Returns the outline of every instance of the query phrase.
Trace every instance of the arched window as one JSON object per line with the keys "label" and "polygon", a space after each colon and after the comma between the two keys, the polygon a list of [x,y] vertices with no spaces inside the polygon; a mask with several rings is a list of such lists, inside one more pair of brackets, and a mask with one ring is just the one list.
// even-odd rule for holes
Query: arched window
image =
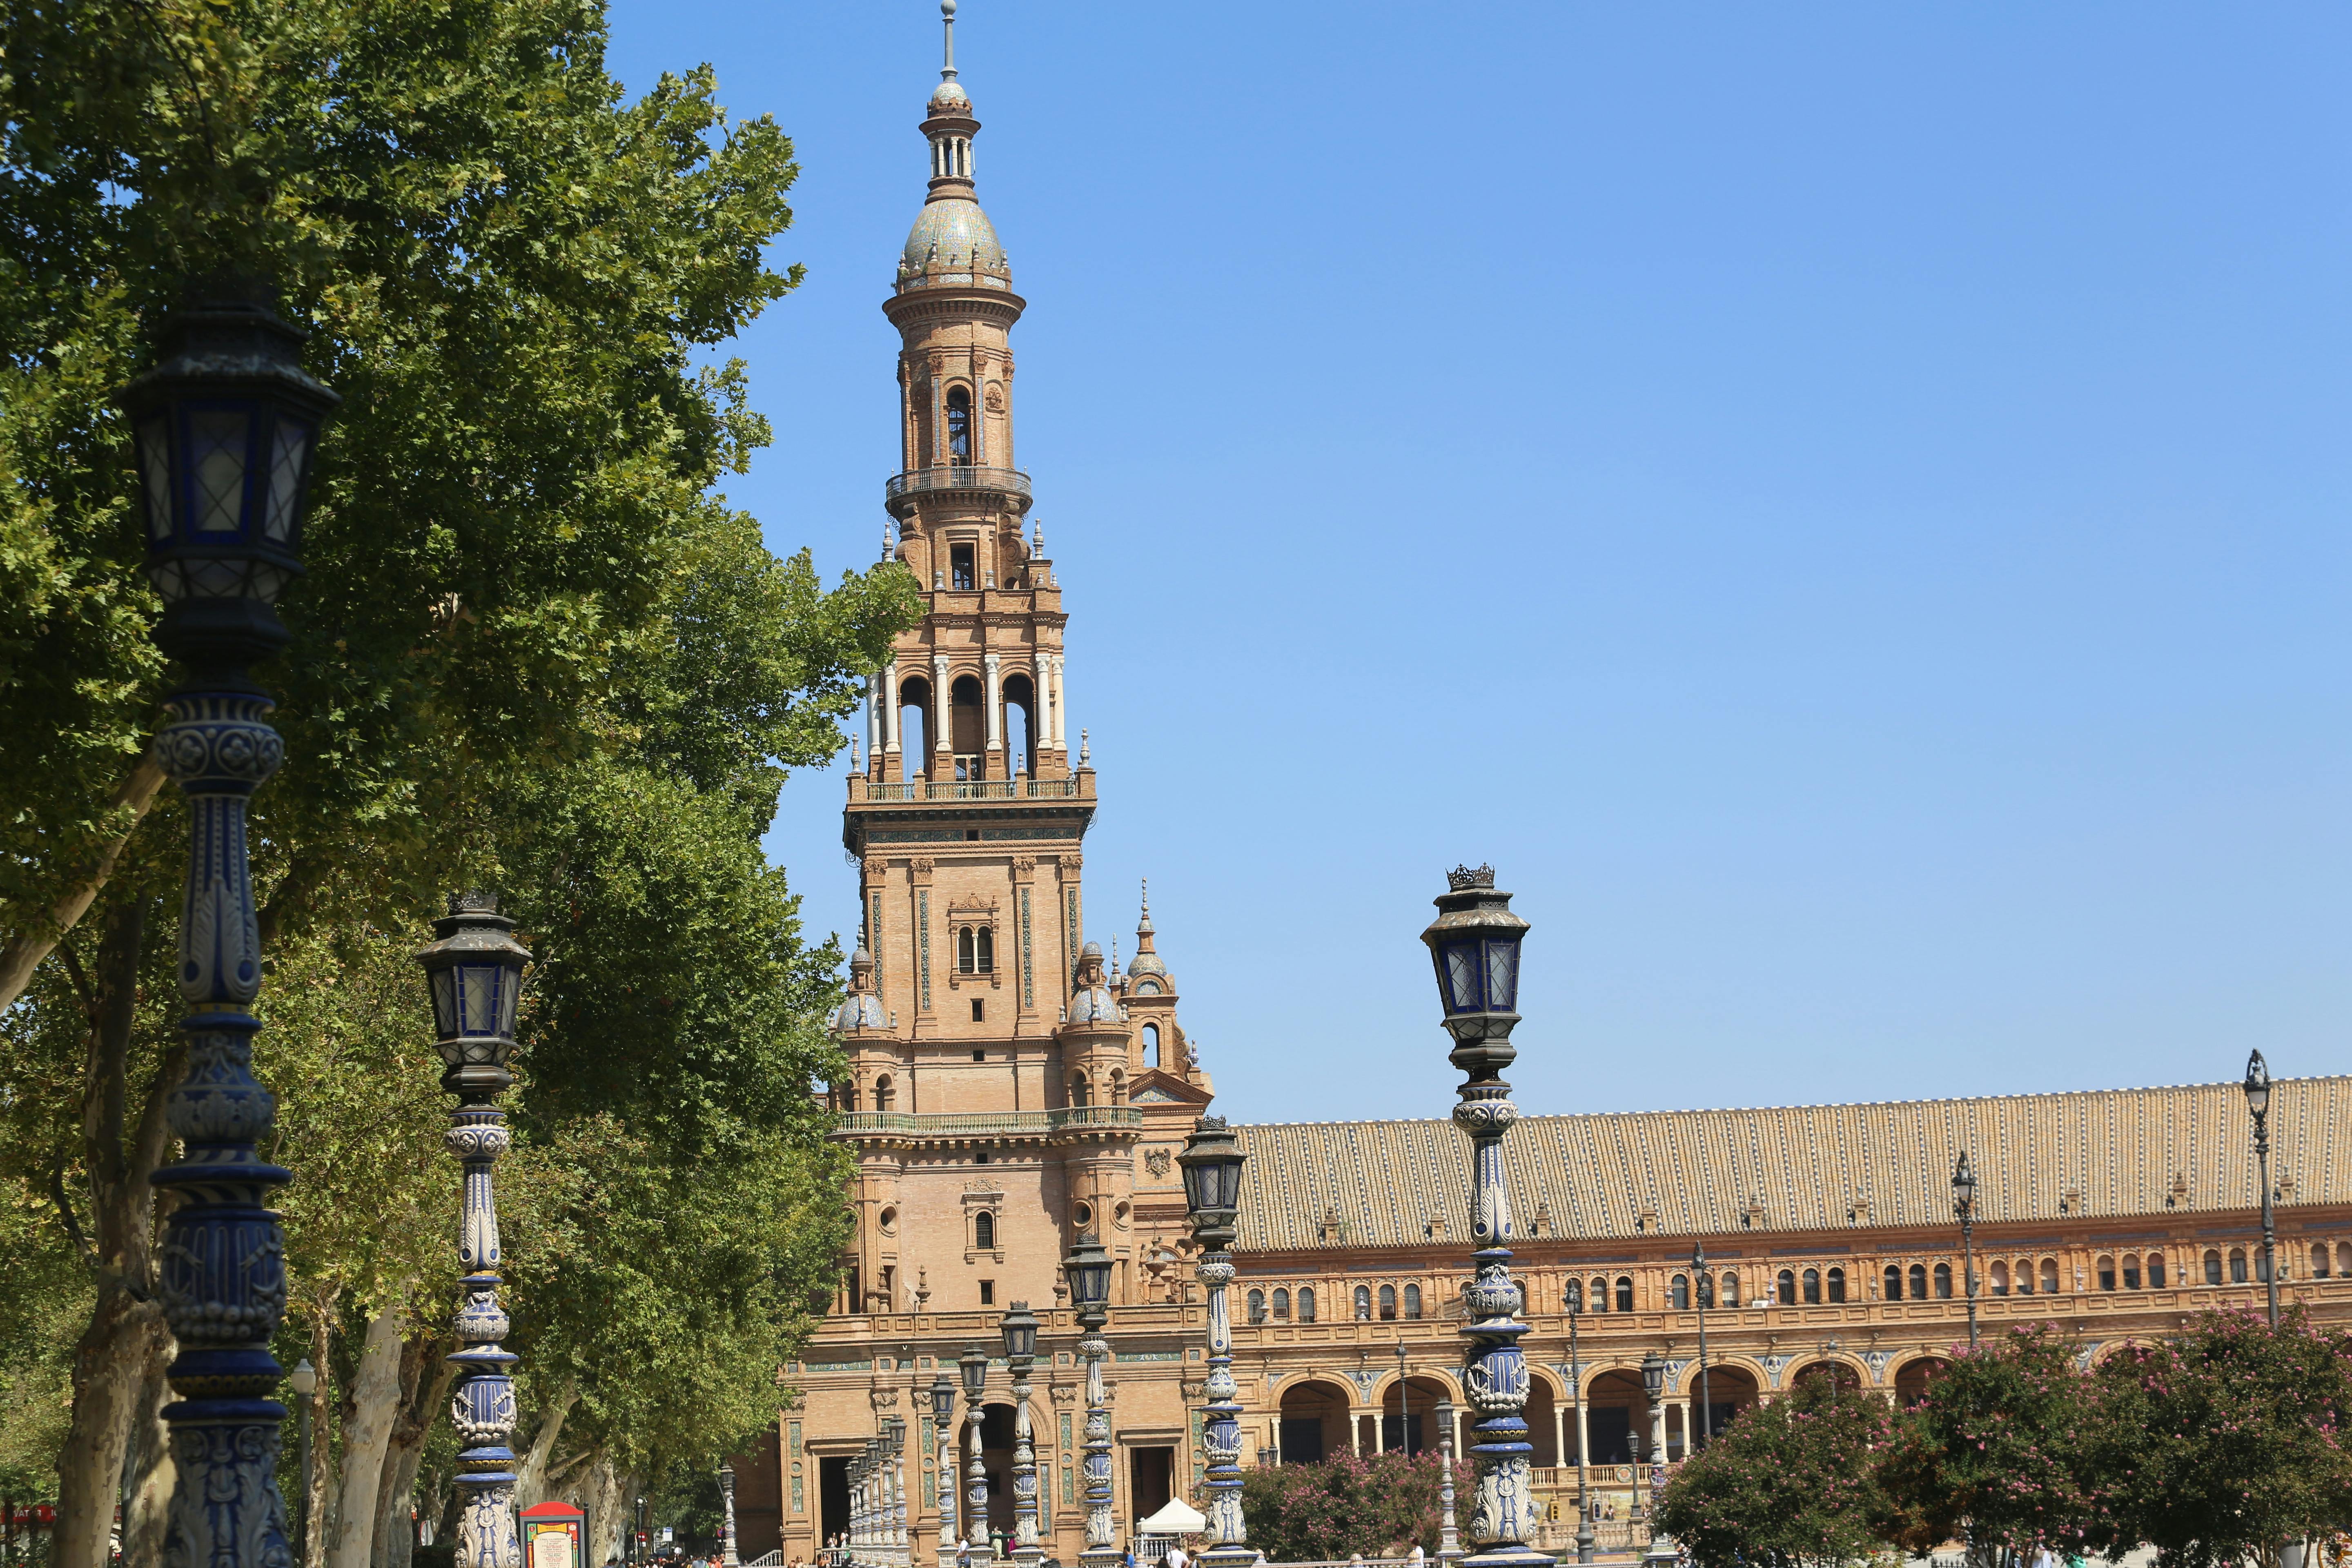
{"label": "arched window", "polygon": [[1077,1107],[1091,1106],[1091,1084],[1084,1073],[1073,1074],[1070,1085],[1071,1104]]}
{"label": "arched window", "polygon": [[2139,1255],[2125,1254],[2121,1260],[2122,1288],[2126,1290],[2136,1290],[2141,1289],[2141,1268]]}
{"label": "arched window", "polygon": [[1818,1269],[1809,1268],[1802,1271],[1803,1300],[1806,1304],[1818,1304],[1822,1302],[1821,1277]]}
{"label": "arched window", "polygon": [[2112,1292],[2117,1289],[2117,1277],[2116,1260],[2111,1255],[2102,1255],[2097,1258],[2095,1265],[2095,1276],[2099,1289],[2105,1292]]}
{"label": "arched window", "polygon": [[1161,1065],[1160,1054],[1160,1043],[1159,1028],[1156,1024],[1146,1023],[1142,1029],[1144,1066],[1148,1068],[1157,1068]]}
{"label": "arched window", "polygon": [[2017,1293],[2022,1295],[2032,1294],[2034,1288],[2034,1272],[2032,1259],[2021,1259],[2016,1264],[2013,1278],[2014,1288]]}
{"label": "arched window", "polygon": [[977,973],[985,974],[993,973],[993,958],[992,928],[984,925],[977,928],[976,938]]}
{"label": "arched window", "polygon": [[975,1250],[993,1250],[996,1245],[995,1231],[996,1226],[995,1217],[992,1214],[983,1210],[975,1215],[973,1235]]}
{"label": "arched window", "polygon": [[1615,1310],[1621,1312],[1633,1311],[1633,1283],[1631,1276],[1619,1276],[1615,1284]]}
{"label": "arched window", "polygon": [[1832,1268],[1827,1274],[1827,1300],[1832,1303],[1843,1303],[1845,1300],[1845,1273],[1842,1268]]}
{"label": "arched window", "polygon": [[949,457],[953,464],[968,464],[971,461],[972,443],[971,395],[969,389],[957,385],[948,391],[946,397]]}
{"label": "arched window", "polygon": [[2336,1260],[2338,1276],[2352,1277],[2352,1243],[2338,1243],[2336,1248]]}
{"label": "arched window", "polygon": [[2059,1273],[2057,1261],[2053,1258],[2044,1258],[2041,1265],[2041,1289],[2044,1293],[2054,1294],[2059,1290]]}
{"label": "arched window", "polygon": [[1274,1290],[1272,1298],[1272,1310],[1275,1320],[1288,1321],[1290,1314],[1290,1292],[1286,1289],[1278,1288]]}
{"label": "arched window", "polygon": [[2328,1247],[2324,1244],[2312,1244],[2310,1250],[2312,1276],[2316,1279],[2324,1279],[2330,1276],[2330,1258]]}
{"label": "arched window", "polygon": [[958,929],[958,966],[960,973],[973,973],[977,972],[977,961],[974,928],[964,926]]}
{"label": "arched window", "polygon": [[1792,1270],[1784,1268],[1779,1271],[1777,1282],[1778,1287],[1776,1298],[1777,1304],[1784,1306],[1798,1304],[1796,1276]]}
{"label": "arched window", "polygon": [[2205,1284],[2217,1286],[2223,1283],[2222,1263],[2220,1252],[2216,1248],[2205,1250],[2202,1260]]}
{"label": "arched window", "polygon": [[1248,1291],[1246,1299],[1249,1322],[1261,1323],[1266,1320],[1266,1296],[1262,1289],[1254,1289]]}
{"label": "arched window", "polygon": [[[902,751],[912,757],[927,759],[937,740],[931,731],[931,694],[928,679],[915,676],[900,681],[898,696],[899,705],[897,731]],[[909,760],[906,765],[910,776],[924,764],[920,760]]]}
{"label": "arched window", "polygon": [[1110,1076],[1110,1103],[1114,1105],[1123,1105],[1127,1102],[1126,1094],[1126,1074],[1122,1068],[1113,1068]]}
{"label": "arched window", "polygon": [[1990,1265],[1989,1282],[1990,1294],[1997,1297],[2009,1294],[2009,1272],[2007,1264],[2002,1261],[1995,1261]]}
{"label": "arched window", "polygon": [[1301,1288],[1297,1293],[1297,1316],[1300,1322],[1311,1323],[1317,1321],[1316,1292],[1312,1288]]}
{"label": "arched window", "polygon": [[1739,1307],[1741,1302],[1738,1275],[1735,1272],[1726,1272],[1721,1276],[1722,1303],[1730,1308]]}
{"label": "arched window", "polygon": [[1419,1320],[1423,1314],[1423,1300],[1420,1287],[1416,1284],[1407,1284],[1403,1289],[1403,1316],[1409,1320]]}
{"label": "arched window", "polygon": [[856,1113],[859,1108],[859,1097],[856,1084],[853,1081],[842,1086],[839,1090],[840,1101],[840,1109],[846,1113]]}
{"label": "arched window", "polygon": [[1596,1277],[1591,1281],[1590,1293],[1587,1299],[1587,1305],[1590,1310],[1598,1313],[1606,1313],[1610,1309],[1610,1290],[1609,1282],[1605,1278]]}
{"label": "arched window", "polygon": [[1371,1321],[1371,1295],[1369,1286],[1359,1285],[1354,1289],[1353,1296],[1354,1316],[1356,1321]]}
{"label": "arched window", "polygon": [[894,1109],[895,1096],[892,1079],[888,1075],[883,1075],[875,1081],[875,1109],[878,1111],[889,1111]]}
{"label": "arched window", "polygon": [[1948,1262],[1937,1262],[1933,1270],[1935,1298],[1941,1300],[1950,1300],[1953,1296],[1951,1267]]}
{"label": "arched window", "polygon": [[2147,1286],[2151,1289],[2163,1289],[2167,1281],[2166,1261],[2161,1254],[2152,1253],[2147,1257]]}
{"label": "arched window", "polygon": [[1690,1284],[1687,1276],[1676,1273],[1671,1278],[1669,1289],[1670,1304],[1674,1310],[1686,1310],[1690,1309]]}
{"label": "arched window", "polygon": [[2267,1282],[2270,1279],[2270,1260],[2267,1256],[2258,1253],[2254,1259],[2254,1270],[2255,1278],[2258,1282]]}
{"label": "arched window", "polygon": [[1885,1298],[1889,1300],[1900,1300],[1903,1297],[1901,1266],[1890,1264],[1885,1267],[1883,1278],[1883,1290]]}
{"label": "arched window", "polygon": [[1381,1321],[1394,1321],[1397,1316],[1397,1299],[1394,1286],[1383,1284],[1378,1290]]}
{"label": "arched window", "polygon": [[1927,1269],[1924,1265],[1914,1263],[1908,1268],[1908,1286],[1910,1298],[1914,1300],[1925,1300],[1928,1296]]}
{"label": "arched window", "polygon": [[2239,1248],[2231,1248],[2229,1254],[2230,1283],[2244,1283],[2248,1281],[2246,1252]]}

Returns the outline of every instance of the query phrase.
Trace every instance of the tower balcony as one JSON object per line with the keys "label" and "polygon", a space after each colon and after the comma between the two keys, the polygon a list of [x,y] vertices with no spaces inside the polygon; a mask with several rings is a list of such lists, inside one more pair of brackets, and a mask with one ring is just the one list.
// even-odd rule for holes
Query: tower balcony
{"label": "tower balcony", "polygon": [[959,1142],[1032,1140],[1055,1142],[1137,1133],[1142,1127],[1142,1110],[1131,1105],[1093,1105],[1034,1110],[926,1113],[879,1111],[842,1113],[834,1119],[836,1137],[877,1137],[895,1142],[914,1141]]}
{"label": "tower balcony", "polygon": [[1025,515],[1033,500],[1029,476],[1025,472],[1008,468],[971,466],[939,466],[904,471],[890,478],[886,484],[886,507],[895,516],[904,517],[915,498],[925,495],[964,494],[981,498],[1011,498],[1018,512]]}
{"label": "tower balcony", "polygon": [[891,803],[949,801],[1092,800],[1091,776],[1075,773],[1064,779],[1040,779],[1025,776],[1010,780],[963,779],[936,783],[919,779],[899,782],[852,780],[852,801]]}

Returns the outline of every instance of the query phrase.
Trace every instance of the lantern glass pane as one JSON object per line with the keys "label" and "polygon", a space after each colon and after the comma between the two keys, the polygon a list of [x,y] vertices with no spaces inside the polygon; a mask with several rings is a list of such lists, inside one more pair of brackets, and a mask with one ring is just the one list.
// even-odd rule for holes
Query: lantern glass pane
{"label": "lantern glass pane", "polygon": [[184,581],[187,596],[197,598],[235,598],[247,596],[247,563],[239,560],[194,560],[185,564]]}
{"label": "lantern glass pane", "polygon": [[1517,973],[1517,942],[1513,938],[1489,939],[1486,943],[1487,973],[1487,1006],[1496,1011],[1512,1011],[1515,1007]]}
{"label": "lantern glass pane", "polygon": [[188,417],[193,526],[197,532],[236,532],[241,526],[246,477],[248,415],[244,408],[194,410]]}
{"label": "lantern glass pane", "polygon": [[163,417],[150,418],[140,427],[139,441],[144,497],[151,540],[158,543],[168,541],[171,533],[171,498],[168,426]]}
{"label": "lantern glass pane", "polygon": [[496,1032],[499,971],[493,965],[466,965],[459,968],[464,1033],[470,1036],[488,1035]]}
{"label": "lantern glass pane", "polygon": [[449,1038],[457,1034],[454,975],[451,970],[442,969],[432,973],[431,984],[437,1032],[442,1038]]}
{"label": "lantern glass pane", "polygon": [[509,974],[499,988],[499,1006],[496,1032],[501,1036],[509,1036],[513,1034],[520,987],[518,977]]}
{"label": "lantern glass pane", "polygon": [[1219,1164],[1220,1200],[1217,1205],[1221,1210],[1231,1211],[1238,1207],[1239,1188],[1244,1161],[1238,1158],[1229,1158]]}
{"label": "lantern glass pane", "polygon": [[1212,1200],[1214,1189],[1213,1178],[1209,1166],[1199,1164],[1188,1164],[1182,1167],[1188,1204],[1191,1208],[1197,1211],[1213,1206]]}
{"label": "lantern glass pane", "polygon": [[310,429],[298,421],[281,417],[276,427],[268,483],[268,496],[264,524],[264,536],[276,542],[288,542],[295,516],[295,503],[304,458],[310,444]]}
{"label": "lantern glass pane", "polygon": [[1448,1006],[1452,1012],[1477,1011],[1480,1001],[1477,950],[1475,943],[1457,943],[1447,946],[1444,952],[1444,973],[1448,993]]}

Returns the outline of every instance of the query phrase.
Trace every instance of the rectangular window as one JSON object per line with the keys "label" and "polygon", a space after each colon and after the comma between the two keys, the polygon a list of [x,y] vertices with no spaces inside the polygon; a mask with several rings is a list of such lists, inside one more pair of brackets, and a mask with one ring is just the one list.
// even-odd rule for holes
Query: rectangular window
{"label": "rectangular window", "polygon": [[950,583],[952,587],[959,590],[971,590],[976,586],[975,547],[970,544],[955,544],[950,546]]}
{"label": "rectangular window", "polygon": [[985,1001],[982,998],[973,998],[971,1004],[971,1018],[974,1023],[985,1021],[984,1008]]}
{"label": "rectangular window", "polygon": [[993,1294],[993,1280],[982,1279],[979,1282],[980,1303],[984,1306],[992,1305],[994,1300]]}

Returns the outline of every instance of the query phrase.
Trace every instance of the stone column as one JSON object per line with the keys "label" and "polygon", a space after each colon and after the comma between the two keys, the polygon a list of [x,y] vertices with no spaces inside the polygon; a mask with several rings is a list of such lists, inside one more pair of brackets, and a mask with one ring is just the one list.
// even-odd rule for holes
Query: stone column
{"label": "stone column", "polygon": [[883,710],[883,746],[886,755],[897,754],[902,750],[898,731],[899,718],[899,676],[898,664],[895,659],[886,666],[882,674],[885,700]]}
{"label": "stone column", "polygon": [[992,754],[987,771],[992,777],[1001,770],[997,758],[1003,752],[1003,722],[1000,655],[992,651],[984,655],[984,696],[987,727],[986,750]]}
{"label": "stone column", "polygon": [[[1019,1568],[1037,1568],[1045,1553],[1038,1541],[1038,1492],[1030,1405],[1032,1368],[1026,1356],[1011,1360],[1014,1405],[1014,1441],[1012,1480],[1013,1493],[1014,1524],[1012,1554]],[[1025,1302],[1014,1302],[1011,1310],[1017,1313],[1025,1310]]]}
{"label": "stone column", "polygon": [[933,691],[934,752],[937,755],[952,757],[951,717],[951,696],[950,685],[950,661],[947,656],[939,653],[933,657]]}
{"label": "stone column", "polygon": [[964,1539],[977,1549],[989,1542],[986,1477],[982,1449],[983,1393],[967,1394],[968,1460],[965,1476]]}
{"label": "stone column", "polygon": [[1050,744],[1055,751],[1066,751],[1065,719],[1066,705],[1064,690],[1064,656],[1058,651],[1043,656],[1042,668],[1046,679],[1049,694],[1046,705],[1046,728]]}

